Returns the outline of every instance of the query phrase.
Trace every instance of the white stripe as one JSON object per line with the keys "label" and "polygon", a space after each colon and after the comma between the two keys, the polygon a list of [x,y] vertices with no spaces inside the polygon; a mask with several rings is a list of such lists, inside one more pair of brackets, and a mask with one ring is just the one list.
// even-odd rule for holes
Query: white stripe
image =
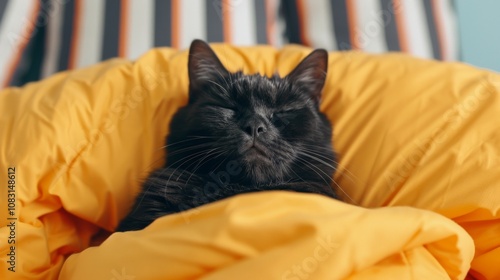
{"label": "white stripe", "polygon": [[357,24],[357,30],[359,46],[363,51],[374,53],[381,53],[387,51],[387,47],[384,30],[384,20],[381,11],[382,7],[380,1],[355,0]]}
{"label": "white stripe", "polygon": [[457,21],[455,13],[451,3],[451,1],[446,0],[442,1],[436,1],[438,5],[438,11],[440,14],[442,21],[443,35],[445,42],[445,50],[443,60],[453,61],[459,59],[458,49],[458,45],[457,26],[456,28]]}
{"label": "white stripe", "polygon": [[229,9],[228,9],[231,14],[231,34],[232,44],[239,45],[252,45],[257,43],[256,35],[255,18],[255,9],[253,1],[243,0],[230,0],[229,3]]}
{"label": "white stripe", "polygon": [[57,67],[59,62],[59,54],[61,46],[62,18],[63,18],[64,4],[59,1],[51,1],[52,10],[50,10],[48,23],[47,34],[44,57],[41,74],[41,77],[44,78],[49,76],[57,71]]}
{"label": "white stripe", "polygon": [[9,1],[5,9],[2,21],[0,25],[0,86],[5,83],[10,70],[9,67],[20,50],[20,45],[25,44],[30,39],[32,34],[28,34],[29,30],[34,23],[31,18],[32,13],[35,6],[36,1],[29,1],[29,3],[22,1]]}
{"label": "white stripe", "polygon": [[76,57],[76,68],[82,67],[97,63],[101,60],[102,47],[104,24],[104,18],[105,2],[100,0],[84,0],[86,1],[81,1],[82,7],[80,18],[79,35]]}
{"label": "white stripe", "polygon": [[143,0],[139,1],[135,0],[131,0],[130,3],[128,26],[127,43],[126,41],[127,49],[127,58],[132,59],[136,59],[153,47],[154,43],[154,0]]}
{"label": "white stripe", "polygon": [[334,34],[334,27],[329,0],[316,0],[314,1],[304,1],[306,13],[306,25],[307,30],[305,30],[310,40],[311,46],[319,48],[324,48],[328,50],[335,50],[337,45],[336,40]]}
{"label": "white stripe", "polygon": [[280,1],[276,0],[266,0],[266,5],[269,5],[272,10],[273,14],[271,16],[274,21],[273,31],[275,31],[271,35],[272,38],[274,38],[274,42],[273,46],[276,47],[281,47],[287,43],[288,43],[287,37],[286,37],[285,33],[286,27],[286,23],[283,17],[279,15]]}
{"label": "white stripe", "polygon": [[193,39],[201,39],[206,40],[206,16],[205,5],[198,0],[181,0],[180,3],[180,23],[179,48],[182,49],[189,47],[190,44]]}
{"label": "white stripe", "polygon": [[417,57],[428,58],[433,58],[433,54],[426,18],[425,9],[421,0],[402,0],[402,16],[406,29],[404,33],[407,35],[409,52]]}

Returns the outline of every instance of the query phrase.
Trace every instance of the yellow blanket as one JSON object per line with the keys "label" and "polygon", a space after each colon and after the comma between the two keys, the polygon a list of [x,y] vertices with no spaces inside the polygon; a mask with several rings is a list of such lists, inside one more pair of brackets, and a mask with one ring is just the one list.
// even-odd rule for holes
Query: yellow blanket
{"label": "yellow blanket", "polygon": [[65,279],[106,279],[113,275],[135,276],[140,279],[286,279],[446,279],[463,277],[473,253],[472,241],[462,229],[451,221],[434,213],[405,207],[383,208],[368,210],[329,199],[318,195],[300,194],[289,192],[271,192],[239,196],[181,214],[160,219],[143,231],[114,234],[99,247],[90,248],[67,259],[61,277]]}
{"label": "yellow blanket", "polygon": [[[161,218],[143,231],[109,234],[129,209],[144,177],[152,170],[163,164],[163,145],[171,117],[187,100],[187,52],[156,48],[135,62],[112,60],[85,69],[58,74],[41,82],[0,92],[0,261],[0,279],[262,279],[464,279],[500,279],[500,131],[497,126],[500,113],[500,76],[464,65],[421,60],[395,54],[375,56],[352,52],[330,54],[330,65],[321,108],[334,123],[334,143],[341,162],[335,178],[342,189],[338,191],[345,203],[315,195],[280,192],[241,195],[183,213]],[[214,49],[228,69],[269,75],[276,71],[286,74],[311,50],[294,45],[278,50],[267,47],[239,48],[218,44]]]}

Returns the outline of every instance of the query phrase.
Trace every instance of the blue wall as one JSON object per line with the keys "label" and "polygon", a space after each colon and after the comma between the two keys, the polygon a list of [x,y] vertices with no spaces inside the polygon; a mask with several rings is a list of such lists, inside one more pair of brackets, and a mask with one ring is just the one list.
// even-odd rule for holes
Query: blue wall
{"label": "blue wall", "polygon": [[478,1],[466,0],[456,0],[456,6],[458,14],[460,35],[462,60],[473,65],[494,70],[500,72],[500,0],[482,0]]}

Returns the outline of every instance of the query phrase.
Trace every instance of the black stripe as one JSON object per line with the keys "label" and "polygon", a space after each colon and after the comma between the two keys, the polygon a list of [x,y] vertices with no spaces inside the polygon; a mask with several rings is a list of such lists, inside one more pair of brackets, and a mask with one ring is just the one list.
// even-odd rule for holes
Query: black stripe
{"label": "black stripe", "polygon": [[285,21],[285,36],[289,43],[300,44],[306,42],[301,42],[300,33],[306,31],[301,31],[300,28],[298,9],[296,5],[296,1],[282,0],[280,3],[279,11],[280,15]]}
{"label": "black stripe", "polygon": [[222,0],[215,0],[213,1],[205,1],[206,5],[206,15],[207,25],[206,30],[207,38],[208,42],[224,42],[223,33],[223,27]]}
{"label": "black stripe", "polygon": [[350,40],[350,36],[348,16],[346,0],[330,0],[330,6],[333,19],[334,31],[337,44],[337,50],[345,50],[352,49],[352,44]]}
{"label": "black stripe", "polygon": [[8,0],[0,0],[0,24],[1,24],[4,12],[5,12],[6,7],[8,3]]}
{"label": "black stripe", "polygon": [[386,43],[388,51],[400,51],[401,49],[397,27],[397,25],[393,5],[393,0],[380,0],[382,11],[390,11],[387,18],[383,18],[384,22],[384,31]]}
{"label": "black stripe", "polygon": [[22,54],[21,58],[10,83],[11,86],[21,86],[29,82],[40,80],[41,74],[42,64],[45,52],[45,43],[46,33],[50,7],[49,0],[41,0],[40,7],[37,17],[35,29],[33,29],[33,33]]}
{"label": "black stripe", "polygon": [[61,36],[61,41],[59,57],[59,61],[57,71],[63,71],[68,69],[70,51],[73,32],[73,26],[74,22],[73,22],[75,10],[75,0],[68,0],[64,6],[63,13],[62,25]]}
{"label": "black stripe", "polygon": [[171,0],[155,0],[155,5],[154,18],[155,22],[154,31],[154,46],[171,46],[171,26],[172,17]]}
{"label": "black stripe", "polygon": [[106,0],[105,3],[105,20],[103,36],[103,41],[101,57],[102,60],[119,56],[118,50],[119,48],[120,19],[121,13],[121,0]]}
{"label": "black stripe", "polygon": [[424,10],[425,8],[426,19],[428,30],[433,52],[433,57],[436,59],[442,59],[440,50],[441,48],[437,31],[437,23],[433,13],[433,9],[432,5],[431,0],[423,0]]}
{"label": "black stripe", "polygon": [[260,44],[264,44],[268,43],[267,38],[267,21],[265,0],[254,0],[255,15],[256,29],[256,33],[257,43]]}

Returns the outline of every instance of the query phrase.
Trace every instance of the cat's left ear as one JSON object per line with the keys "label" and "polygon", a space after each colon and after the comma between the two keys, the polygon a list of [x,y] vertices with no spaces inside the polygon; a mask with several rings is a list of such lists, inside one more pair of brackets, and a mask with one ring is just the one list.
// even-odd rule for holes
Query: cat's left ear
{"label": "cat's left ear", "polygon": [[311,53],[299,63],[299,64],[287,77],[291,82],[297,84],[306,92],[312,96],[310,97],[318,103],[321,97],[321,92],[325,82],[327,72],[328,62],[328,52],[323,49],[317,49]]}
{"label": "cat's left ear", "polygon": [[192,42],[189,50],[188,67],[188,71],[190,87],[190,90],[199,89],[205,84],[210,81],[214,81],[221,77],[225,77],[228,73],[228,72],[215,53],[208,44],[201,40],[196,39]]}

